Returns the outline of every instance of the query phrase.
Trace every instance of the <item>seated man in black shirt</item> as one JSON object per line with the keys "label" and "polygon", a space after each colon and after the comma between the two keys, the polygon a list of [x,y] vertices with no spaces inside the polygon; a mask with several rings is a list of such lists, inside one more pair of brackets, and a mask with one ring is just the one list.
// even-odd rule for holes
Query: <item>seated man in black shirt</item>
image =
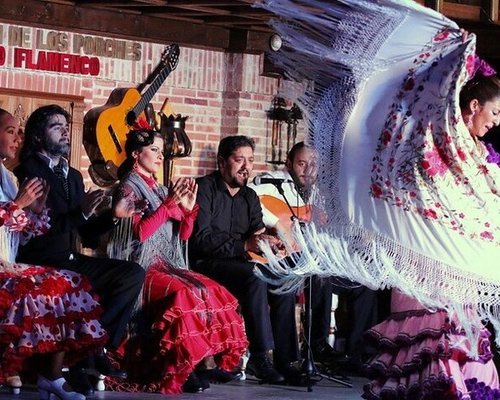
{"label": "seated man in black shirt", "polygon": [[[264,228],[260,203],[256,193],[246,185],[253,168],[254,154],[254,141],[246,136],[232,136],[222,139],[219,145],[217,157],[219,170],[198,180],[198,196],[199,212],[190,244],[191,258],[195,270],[208,276],[226,287],[239,300],[250,345],[250,356],[247,366],[247,371],[266,383],[279,383],[296,379],[296,371],[290,365],[298,359],[297,338],[295,319],[295,294],[276,295],[269,292],[268,284],[258,278],[254,274],[255,263],[248,260],[247,251],[259,253],[259,240],[268,240],[272,244],[278,244],[279,239],[263,234]],[[273,349],[274,368],[268,357],[268,352]]]}

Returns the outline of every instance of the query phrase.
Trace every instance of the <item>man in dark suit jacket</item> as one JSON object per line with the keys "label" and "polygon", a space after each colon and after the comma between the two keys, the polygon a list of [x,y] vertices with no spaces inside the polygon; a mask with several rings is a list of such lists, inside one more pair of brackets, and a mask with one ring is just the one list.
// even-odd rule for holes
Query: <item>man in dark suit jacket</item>
{"label": "man in dark suit jacket", "polygon": [[[82,175],[75,169],[69,166],[66,157],[69,152],[70,142],[68,125],[69,115],[64,109],[56,105],[48,105],[35,110],[28,119],[25,130],[25,137],[21,155],[21,164],[14,170],[20,182],[32,177],[41,177],[49,183],[50,190],[46,204],[49,209],[50,223],[51,227],[48,232],[33,239],[19,249],[17,261],[45,265],[78,272],[88,277],[104,309],[101,322],[109,334],[108,348],[115,348],[119,345],[144,280],[144,270],[137,264],[131,262],[86,256],[77,252],[75,248],[77,231],[85,239],[95,240],[100,234],[114,227],[115,221],[110,210],[94,217],[96,209],[105,198],[102,189],[85,193]],[[94,358],[94,366],[104,375],[124,376],[123,372],[112,368],[104,353],[100,351]],[[73,369],[73,383],[70,374],[70,382],[74,389],[88,394],[92,392],[85,375],[81,372],[82,364],[77,370]]]}

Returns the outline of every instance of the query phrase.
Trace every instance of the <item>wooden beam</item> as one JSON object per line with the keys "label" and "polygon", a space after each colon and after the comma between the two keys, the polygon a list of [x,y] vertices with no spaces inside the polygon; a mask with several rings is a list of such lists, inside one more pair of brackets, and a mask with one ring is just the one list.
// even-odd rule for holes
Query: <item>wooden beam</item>
{"label": "wooden beam", "polygon": [[61,4],[55,4],[34,0],[2,0],[3,11],[0,17],[1,21],[13,24],[22,24],[57,30],[65,30],[111,37],[117,37],[132,40],[157,42],[162,43],[178,43],[185,46],[224,50],[229,50],[229,29],[223,27],[190,23],[183,21],[167,20],[146,15],[135,15],[111,10]]}
{"label": "wooden beam", "polygon": [[[85,1],[84,3],[80,1],[78,4],[82,6],[97,6],[109,8],[121,8],[125,7],[126,8],[143,7],[154,6],[152,5],[142,4],[136,3],[132,3],[129,1],[117,2],[103,1],[95,0],[91,0],[89,1]],[[49,1],[53,1],[55,0],[51,0]]]}
{"label": "wooden beam", "polygon": [[194,1],[186,0],[168,0],[166,5],[173,6],[180,6],[184,5],[197,6],[209,6],[218,7],[222,6],[226,7],[229,6],[233,7],[237,7],[241,6],[248,7],[248,4],[244,4],[238,1],[233,0],[233,1],[228,0],[224,1],[218,0],[192,0]]}
{"label": "wooden beam", "polygon": [[231,15],[232,13],[231,11],[219,8],[210,7],[204,6],[205,7],[199,6],[185,5],[181,5],[177,4],[175,7],[180,9],[191,10],[205,13],[209,14],[220,15]]}
{"label": "wooden beam", "polygon": [[[102,1],[96,0],[75,0],[78,5],[88,5],[97,4],[109,6],[122,6],[126,5],[145,6],[162,6],[167,5],[168,1],[166,0],[135,0],[131,1],[115,0],[106,0]],[[53,0],[43,0],[46,1],[55,1]]]}
{"label": "wooden beam", "polygon": [[435,10],[435,11],[442,12],[443,8],[443,0],[423,0],[425,1],[420,1],[418,2],[428,7]]}
{"label": "wooden beam", "polygon": [[165,20],[165,23],[169,23],[170,20],[175,21],[179,21],[179,22],[183,21],[191,23],[201,24],[205,23],[204,22],[201,15],[199,19],[197,16],[192,14],[170,13],[155,12],[151,13],[147,12],[149,13],[146,13],[148,16],[160,18]]}
{"label": "wooden beam", "polygon": [[66,0],[45,0],[43,1],[59,4],[64,4],[75,5],[75,3],[74,1]]}
{"label": "wooden beam", "polygon": [[112,12],[116,12],[126,14],[131,14],[140,15],[144,14],[140,11],[132,8],[126,8],[128,7],[118,9],[111,6],[99,3],[96,3],[96,5],[89,6],[85,6],[85,9],[100,9]]}
{"label": "wooden beam", "polygon": [[463,4],[444,2],[441,12],[448,17],[452,19],[462,19],[474,21],[479,21],[481,18],[481,7],[479,6]]}
{"label": "wooden beam", "polygon": [[226,24],[231,25],[243,25],[248,26],[256,24],[256,19],[251,19],[233,16],[205,16],[203,21],[207,24],[216,25],[222,25]]}
{"label": "wooden beam", "polygon": [[485,13],[485,19],[489,22],[498,23],[499,15],[499,0],[483,0],[482,3],[482,7]]}
{"label": "wooden beam", "polygon": [[166,0],[134,0],[141,3],[144,3],[145,5],[149,5],[160,6],[165,5],[169,2]]}
{"label": "wooden beam", "polygon": [[272,32],[261,32],[251,31],[235,28],[230,30],[231,33],[230,38],[230,44],[228,50],[229,52],[242,53],[251,53],[258,54],[269,50],[269,40]]}

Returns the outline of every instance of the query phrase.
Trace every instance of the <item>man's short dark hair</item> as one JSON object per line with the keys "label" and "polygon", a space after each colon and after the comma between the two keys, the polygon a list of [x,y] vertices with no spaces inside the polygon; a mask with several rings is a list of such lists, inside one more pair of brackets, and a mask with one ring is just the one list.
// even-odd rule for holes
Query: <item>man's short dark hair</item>
{"label": "man's short dark hair", "polygon": [[253,139],[243,135],[239,135],[235,136],[230,136],[223,138],[220,142],[218,147],[217,158],[221,158],[227,160],[231,154],[232,154],[238,149],[242,147],[251,147],[254,152],[255,150],[255,143]]}
{"label": "man's short dark hair", "polygon": [[298,151],[306,147],[309,148],[309,146],[306,146],[305,142],[303,141],[299,142],[298,142],[294,145],[292,147],[289,151],[287,155],[287,158],[289,162],[293,163],[293,162]]}
{"label": "man's short dark hair", "polygon": [[69,124],[70,121],[70,114],[65,109],[60,106],[55,104],[43,106],[32,112],[28,119],[25,127],[23,145],[20,154],[20,159],[24,160],[28,158],[37,151],[39,150],[42,142],[42,136],[44,133],[50,118],[55,115],[63,115]]}

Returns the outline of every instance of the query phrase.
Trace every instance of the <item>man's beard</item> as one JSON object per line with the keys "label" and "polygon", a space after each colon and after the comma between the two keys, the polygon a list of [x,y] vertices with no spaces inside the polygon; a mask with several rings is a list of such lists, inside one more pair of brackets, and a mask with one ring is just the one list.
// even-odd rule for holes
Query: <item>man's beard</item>
{"label": "man's beard", "polygon": [[243,182],[239,181],[237,177],[233,177],[228,184],[231,188],[240,188],[246,186],[248,181],[248,178],[243,178]]}
{"label": "man's beard", "polygon": [[65,143],[51,143],[45,142],[44,145],[44,150],[50,154],[50,155],[57,156],[64,156],[64,157],[68,156],[70,148],[70,145]]}

